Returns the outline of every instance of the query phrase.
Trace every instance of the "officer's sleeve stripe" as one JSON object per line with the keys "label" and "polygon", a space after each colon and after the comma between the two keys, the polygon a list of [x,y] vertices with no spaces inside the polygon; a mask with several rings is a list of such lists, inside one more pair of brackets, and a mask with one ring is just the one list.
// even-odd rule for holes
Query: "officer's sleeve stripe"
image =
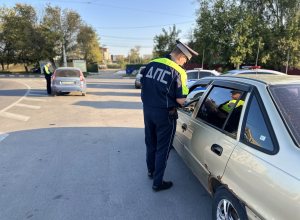
{"label": "officer's sleeve stripe", "polygon": [[180,73],[181,77],[182,87],[182,94],[184,95],[188,95],[189,90],[187,86],[186,87],[186,82],[187,76],[185,71],[176,63],[171,60],[170,60],[166,58],[160,58],[150,61],[151,62],[156,62],[164,64],[171,67]]}

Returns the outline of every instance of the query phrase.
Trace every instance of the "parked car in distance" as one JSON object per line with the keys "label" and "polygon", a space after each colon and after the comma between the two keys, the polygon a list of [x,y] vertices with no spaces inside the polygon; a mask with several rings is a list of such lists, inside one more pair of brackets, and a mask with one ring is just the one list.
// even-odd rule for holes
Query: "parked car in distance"
{"label": "parked car in distance", "polygon": [[69,67],[61,67],[57,69],[56,69],[52,77],[52,85],[51,89],[52,91],[52,95],[55,96],[59,93],[63,93],[67,94],[71,92],[80,92],[82,96],[86,96],[86,87],[87,89],[85,77],[79,68]]}
{"label": "parked car in distance", "polygon": [[283,219],[295,220],[299,219],[300,195],[300,168],[299,164],[300,158],[300,76],[276,75],[251,75],[207,77],[199,80],[190,88],[190,94],[199,86],[204,87],[208,86],[203,95],[198,99],[185,103],[178,111],[177,129],[173,143],[175,149],[188,165],[192,171],[213,198],[212,209],[212,220],[219,220],[227,219],[236,220]]}
{"label": "parked car in distance", "polygon": [[29,72],[34,73],[41,73],[40,68],[41,67],[35,67],[29,70],[31,71]]}
{"label": "parked car in distance", "polygon": [[263,74],[280,75],[287,75],[283,73],[277,71],[264,69],[260,69],[260,66],[243,66],[242,69],[236,70],[231,70],[227,72],[222,74],[223,75],[233,75],[250,74]]}
{"label": "parked car in distance", "polygon": [[194,70],[190,70],[186,71],[187,77],[187,86],[188,88],[195,82],[204,77],[211,76],[218,76],[222,74],[214,70],[204,70],[201,68],[195,68]]}
{"label": "parked car in distance", "polygon": [[140,81],[142,76],[141,71],[147,66],[142,66],[138,71],[137,76],[136,74],[135,87],[137,89],[141,89],[142,85],[141,87],[141,81]]}

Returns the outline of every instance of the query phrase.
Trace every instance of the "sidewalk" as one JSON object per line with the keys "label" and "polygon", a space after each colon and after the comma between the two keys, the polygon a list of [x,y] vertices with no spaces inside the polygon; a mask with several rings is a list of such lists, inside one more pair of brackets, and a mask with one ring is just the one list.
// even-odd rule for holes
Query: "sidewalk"
{"label": "sidewalk", "polygon": [[0,75],[0,78],[45,78],[45,76],[40,74],[34,75],[19,75],[17,74],[13,75],[7,74],[9,75]]}

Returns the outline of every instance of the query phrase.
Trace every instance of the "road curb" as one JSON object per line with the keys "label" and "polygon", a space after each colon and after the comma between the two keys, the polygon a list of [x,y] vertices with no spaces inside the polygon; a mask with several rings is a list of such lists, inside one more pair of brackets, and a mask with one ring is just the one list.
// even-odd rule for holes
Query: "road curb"
{"label": "road curb", "polygon": [[123,77],[123,79],[136,79],[136,77]]}
{"label": "road curb", "polygon": [[0,78],[43,78],[46,76],[42,75],[0,75]]}

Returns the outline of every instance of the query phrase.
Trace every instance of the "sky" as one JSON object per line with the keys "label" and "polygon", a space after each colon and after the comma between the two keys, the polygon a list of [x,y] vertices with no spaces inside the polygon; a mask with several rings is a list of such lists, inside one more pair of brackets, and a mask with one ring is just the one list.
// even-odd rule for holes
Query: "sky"
{"label": "sky", "polygon": [[100,44],[106,47],[112,55],[123,55],[127,56],[131,48],[137,45],[141,46],[140,54],[152,54],[154,44],[153,39],[156,35],[162,34],[162,28],[168,29],[176,23],[176,28],[182,31],[179,37],[182,42],[187,42],[186,38],[188,31],[194,28],[196,24],[196,17],[195,13],[198,6],[197,0],[112,0],[108,1],[102,0],[20,0],[1,0],[1,7],[4,3],[8,7],[13,7],[16,3],[27,4],[37,8],[44,8],[48,2],[53,6],[59,6],[63,9],[67,8],[75,10],[79,13],[85,22],[95,28],[100,38]]}

